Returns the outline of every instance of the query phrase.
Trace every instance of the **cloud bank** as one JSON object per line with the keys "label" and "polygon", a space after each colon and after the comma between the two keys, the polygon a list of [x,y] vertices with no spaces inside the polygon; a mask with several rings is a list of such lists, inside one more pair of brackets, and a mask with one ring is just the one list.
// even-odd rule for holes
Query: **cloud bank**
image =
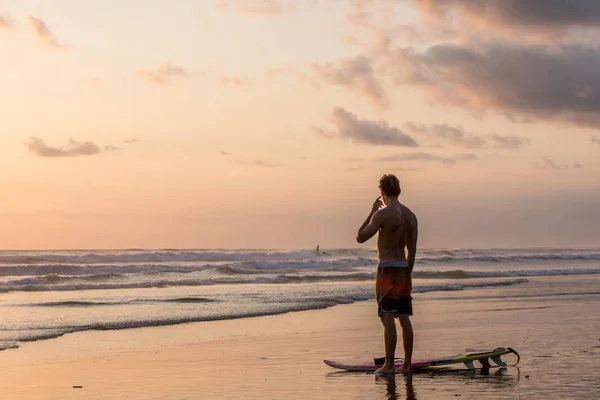
{"label": "cloud bank", "polygon": [[456,20],[457,24],[489,28],[490,26],[501,30],[508,34],[514,30],[540,33],[548,35],[564,33],[565,30],[572,28],[600,28],[600,2],[593,0],[451,0],[403,0],[417,5],[421,13],[439,20]]}

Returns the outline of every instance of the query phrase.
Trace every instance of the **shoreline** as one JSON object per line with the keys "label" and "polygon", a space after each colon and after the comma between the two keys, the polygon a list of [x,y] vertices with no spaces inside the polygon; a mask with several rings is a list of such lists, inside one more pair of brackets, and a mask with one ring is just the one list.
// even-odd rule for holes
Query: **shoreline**
{"label": "shoreline", "polygon": [[[600,294],[584,295],[574,294],[567,299],[501,298],[485,301],[470,298],[476,291],[464,290],[461,297],[452,300],[433,294],[419,294],[414,302],[415,360],[456,355],[499,347],[512,347],[522,355],[520,366],[494,370],[489,375],[465,371],[463,367],[414,374],[410,383],[401,375],[382,381],[369,374],[352,374],[339,372],[325,365],[321,360],[361,361],[370,360],[383,354],[383,329],[377,317],[374,299],[320,309],[257,317],[122,330],[77,332],[51,340],[25,343],[21,348],[0,352],[0,391],[9,399],[174,399],[252,398],[261,399],[329,399],[333,397],[389,399],[407,397],[409,385],[416,399],[447,399],[455,396],[509,399],[520,397],[535,399],[575,396],[586,400],[597,398],[595,388],[600,386],[600,368],[594,361],[600,354],[599,319],[596,309]],[[402,357],[400,340],[396,356]]]}
{"label": "shoreline", "polygon": [[[341,306],[375,301],[374,295],[367,299],[354,299],[335,304],[318,304],[289,309],[258,312],[248,312],[244,314],[220,316],[205,316],[189,317],[173,320],[155,320],[128,322],[129,326],[120,326],[118,322],[104,323],[100,322],[95,325],[86,326],[70,331],[53,334],[43,334],[39,337],[21,340],[14,344],[10,342],[0,343],[0,356],[4,351],[18,350],[29,343],[33,343],[54,340],[69,335],[86,332],[107,332],[146,328],[165,327],[199,323],[207,323],[223,321],[232,321],[273,316],[275,317],[292,313],[299,313],[313,311],[324,310]],[[505,277],[501,277],[502,281],[488,285],[477,283],[472,286],[466,284],[460,292],[496,289],[512,286],[517,286],[527,283],[528,279]],[[457,292],[436,288],[431,288],[425,284],[426,290],[421,291],[420,285],[415,285],[413,293],[420,297],[435,296],[441,293],[448,293]],[[372,285],[371,281],[352,281],[347,283],[353,285]],[[283,285],[287,283],[270,283],[267,285]],[[476,281],[480,279],[489,279],[485,277],[470,279]],[[12,297],[18,292],[8,292]],[[155,290],[152,288],[143,288],[142,290]],[[299,283],[296,285],[302,285],[307,283]],[[86,309],[82,306],[81,311]],[[222,285],[226,289],[227,285]]]}

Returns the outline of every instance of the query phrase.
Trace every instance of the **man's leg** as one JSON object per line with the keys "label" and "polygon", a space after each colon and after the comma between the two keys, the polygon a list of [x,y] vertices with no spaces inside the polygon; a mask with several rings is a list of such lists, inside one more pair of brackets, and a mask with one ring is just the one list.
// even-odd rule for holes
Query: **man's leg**
{"label": "man's leg", "polygon": [[404,360],[402,369],[405,371],[410,371],[411,369],[414,336],[413,335],[413,330],[409,315],[404,316],[399,316],[398,320],[399,319],[402,331],[403,339],[404,356]]}
{"label": "man's leg", "polygon": [[392,313],[388,312],[383,312],[381,318],[382,322],[384,326],[384,332],[385,352],[386,356],[384,365],[375,372],[379,374],[394,373],[394,366],[395,350],[397,342],[397,334],[395,322],[395,319]]}

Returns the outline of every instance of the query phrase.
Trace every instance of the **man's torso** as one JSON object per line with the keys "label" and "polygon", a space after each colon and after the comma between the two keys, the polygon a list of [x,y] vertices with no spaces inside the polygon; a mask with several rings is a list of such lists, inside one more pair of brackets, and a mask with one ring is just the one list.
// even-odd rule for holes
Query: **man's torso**
{"label": "man's torso", "polygon": [[414,215],[409,208],[399,203],[395,203],[379,211],[383,216],[383,222],[378,234],[377,245],[379,263],[399,261],[406,262],[406,258],[405,249],[410,231],[413,227],[414,223]]}

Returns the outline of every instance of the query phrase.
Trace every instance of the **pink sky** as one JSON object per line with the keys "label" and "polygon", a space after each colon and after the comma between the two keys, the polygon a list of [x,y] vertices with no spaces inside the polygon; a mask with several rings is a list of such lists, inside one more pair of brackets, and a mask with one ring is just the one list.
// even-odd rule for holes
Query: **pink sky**
{"label": "pink sky", "polygon": [[422,247],[483,247],[594,246],[600,241],[600,185],[600,48],[596,45],[600,23],[600,3],[580,1],[567,10],[558,2],[470,1],[365,0],[324,2],[256,1],[116,1],[67,0],[50,4],[42,0],[5,0],[0,3],[0,109],[4,110],[0,123],[0,249],[171,247],[188,248],[247,248],[356,247],[355,234],[378,194],[377,183],[382,173],[396,173],[404,189],[401,198],[419,216]]}

